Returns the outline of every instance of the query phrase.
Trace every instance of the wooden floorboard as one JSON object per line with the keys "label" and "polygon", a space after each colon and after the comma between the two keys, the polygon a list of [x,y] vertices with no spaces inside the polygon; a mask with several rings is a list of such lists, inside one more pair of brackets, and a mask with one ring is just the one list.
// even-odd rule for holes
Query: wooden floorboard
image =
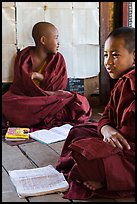
{"label": "wooden floorboard", "polygon": [[[54,166],[55,167],[60,154],[61,154],[62,149],[64,142],[64,141],[59,142],[47,145],[36,141],[37,142],[28,143],[16,146],[10,146],[4,142],[2,142],[2,167],[3,165],[2,172],[2,202],[135,202],[135,198],[119,199],[104,199],[104,198],[85,200],[74,200],[72,201],[67,199],[63,199],[63,194],[61,193],[57,193],[46,195],[41,196],[29,197],[25,199],[20,198],[17,194],[16,190],[12,183],[8,174],[9,169],[10,170],[25,169],[29,169],[38,167],[42,167],[46,166],[50,164]],[[92,116],[92,120],[97,121],[100,117],[101,112],[102,114],[102,108],[98,109],[94,109],[93,115]]]}
{"label": "wooden floorboard", "polygon": [[63,199],[63,194],[59,193],[52,194],[40,196],[32,197],[28,197],[27,199],[23,199],[18,196],[15,188],[12,183],[8,174],[8,170],[27,169],[39,167],[43,167],[46,166],[50,164],[54,166],[55,166],[56,163],[59,156],[59,149],[62,147],[63,143],[51,145],[52,147],[48,146],[48,145],[37,142],[28,143],[17,146],[10,146],[2,141],[2,166],[3,164],[2,173],[2,202],[56,202],[71,202],[67,199]]}
{"label": "wooden floorboard", "polygon": [[55,166],[57,160],[59,156],[55,151],[48,147],[48,145],[38,142],[33,142],[31,143],[20,145],[20,148],[23,152],[24,153],[39,167],[43,167],[48,165],[50,164],[54,166]]}

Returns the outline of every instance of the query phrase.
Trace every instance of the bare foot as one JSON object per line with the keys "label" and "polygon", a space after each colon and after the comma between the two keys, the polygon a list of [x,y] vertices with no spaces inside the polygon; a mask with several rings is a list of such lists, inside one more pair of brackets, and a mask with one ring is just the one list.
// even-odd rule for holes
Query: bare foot
{"label": "bare foot", "polygon": [[103,184],[99,182],[93,181],[85,181],[83,184],[88,188],[91,190],[95,190],[99,189],[103,187]]}

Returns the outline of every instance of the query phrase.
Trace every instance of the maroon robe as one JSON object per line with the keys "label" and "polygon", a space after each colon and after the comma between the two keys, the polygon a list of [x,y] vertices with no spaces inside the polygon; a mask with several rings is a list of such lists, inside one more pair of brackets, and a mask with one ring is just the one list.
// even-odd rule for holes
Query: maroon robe
{"label": "maroon robe", "polygon": [[[63,172],[70,185],[69,190],[65,193],[64,198],[71,199],[88,199],[94,196],[98,197],[116,198],[129,197],[135,193],[135,125],[135,70],[133,69],[126,74],[118,80],[114,87],[111,93],[110,99],[97,125],[93,124],[90,122],[76,126],[71,129],[67,138],[64,144],[61,155],[57,163],[56,169],[61,172]],[[118,129],[128,142],[131,148],[130,150],[123,149],[123,150],[117,147],[113,147],[109,144],[103,141],[103,138],[100,131],[102,126],[108,124],[117,129]],[[92,191],[87,188],[81,183],[76,182],[76,180],[80,181],[84,181],[88,180],[101,182],[105,184],[103,188],[93,191]]]}
{"label": "maroon robe", "polygon": [[[29,46],[18,53],[16,58],[14,72],[14,79],[13,83],[10,88],[2,97],[2,112],[4,116],[12,125],[17,126],[22,126],[29,127],[38,126],[42,125],[48,128],[65,123],[79,124],[89,120],[91,116],[92,111],[88,101],[86,97],[74,92],[62,94],[57,94],[57,90],[65,90],[67,85],[67,77],[66,66],[65,61],[61,53],[53,54],[49,56],[49,61],[42,73],[44,76],[44,81],[40,82],[39,87],[31,78],[31,76],[33,71],[32,66],[33,46]],[[45,91],[54,91],[54,95],[50,95]]]}

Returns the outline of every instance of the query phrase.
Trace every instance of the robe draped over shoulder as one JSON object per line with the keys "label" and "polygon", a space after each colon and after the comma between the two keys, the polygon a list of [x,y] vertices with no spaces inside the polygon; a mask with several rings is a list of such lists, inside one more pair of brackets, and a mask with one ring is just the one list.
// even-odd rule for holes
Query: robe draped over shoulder
{"label": "robe draped over shoulder", "polygon": [[[68,181],[70,186],[67,192],[65,193],[64,198],[71,199],[88,199],[94,196],[99,197],[116,198],[129,197],[135,195],[135,70],[133,69],[119,79],[115,85],[111,93],[110,99],[98,123],[97,124],[93,124],[90,122],[76,126],[71,129],[62,149],[61,155],[58,160],[56,167],[57,171],[64,173]],[[103,138],[100,131],[102,126],[106,125],[107,123],[120,131],[130,145],[131,149],[129,150],[124,149],[122,150],[117,147],[113,147],[109,144],[103,141]],[[76,182],[76,180],[86,180],[97,181],[102,182],[102,178],[104,178],[104,182],[105,184],[103,188],[93,191],[92,191],[87,188],[81,183]]]}
{"label": "robe draped over shoulder", "polygon": [[[53,54],[49,56],[48,63],[42,73],[44,77],[43,81],[39,82],[39,87],[31,78],[33,70],[32,67],[32,55],[34,47],[30,46],[18,52],[15,62],[14,73],[14,78],[13,83],[10,88],[2,97],[2,113],[7,120],[14,126],[21,126],[32,127],[41,124],[48,128],[65,123],[74,123],[78,124],[89,120],[91,116],[92,112],[91,108],[88,101],[86,97],[75,92],[58,94],[57,90],[65,90],[67,85],[67,74],[65,61],[61,53]],[[46,91],[54,91],[54,95],[49,95]]]}

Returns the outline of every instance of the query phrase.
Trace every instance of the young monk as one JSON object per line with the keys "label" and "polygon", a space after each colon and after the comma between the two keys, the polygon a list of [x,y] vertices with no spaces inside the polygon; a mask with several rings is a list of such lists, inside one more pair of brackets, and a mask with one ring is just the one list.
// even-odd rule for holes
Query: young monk
{"label": "young monk", "polygon": [[104,48],[104,66],[112,79],[118,79],[111,93],[110,99],[99,121],[97,126],[89,122],[81,125],[78,125],[72,128],[66,140],[60,157],[57,164],[56,169],[65,175],[70,185],[69,189],[65,194],[64,198],[71,199],[88,199],[94,196],[98,196],[110,198],[119,198],[134,195],[135,187],[135,28],[127,27],[120,27],[109,34],[106,40]]}
{"label": "young monk", "polygon": [[15,63],[14,74],[14,79],[13,84],[10,88],[2,97],[2,112],[5,118],[9,121],[10,125],[14,126],[37,127],[45,127],[50,128],[54,126],[58,126],[66,123],[77,124],[82,123],[89,120],[91,116],[91,110],[90,106],[86,97],[74,92],[65,91],[67,84],[67,74],[65,61],[61,53],[58,51],[59,47],[59,36],[57,28],[52,24],[48,22],[39,22],[34,25],[32,32],[32,36],[35,42],[35,46],[29,46],[20,51],[17,55]]}

